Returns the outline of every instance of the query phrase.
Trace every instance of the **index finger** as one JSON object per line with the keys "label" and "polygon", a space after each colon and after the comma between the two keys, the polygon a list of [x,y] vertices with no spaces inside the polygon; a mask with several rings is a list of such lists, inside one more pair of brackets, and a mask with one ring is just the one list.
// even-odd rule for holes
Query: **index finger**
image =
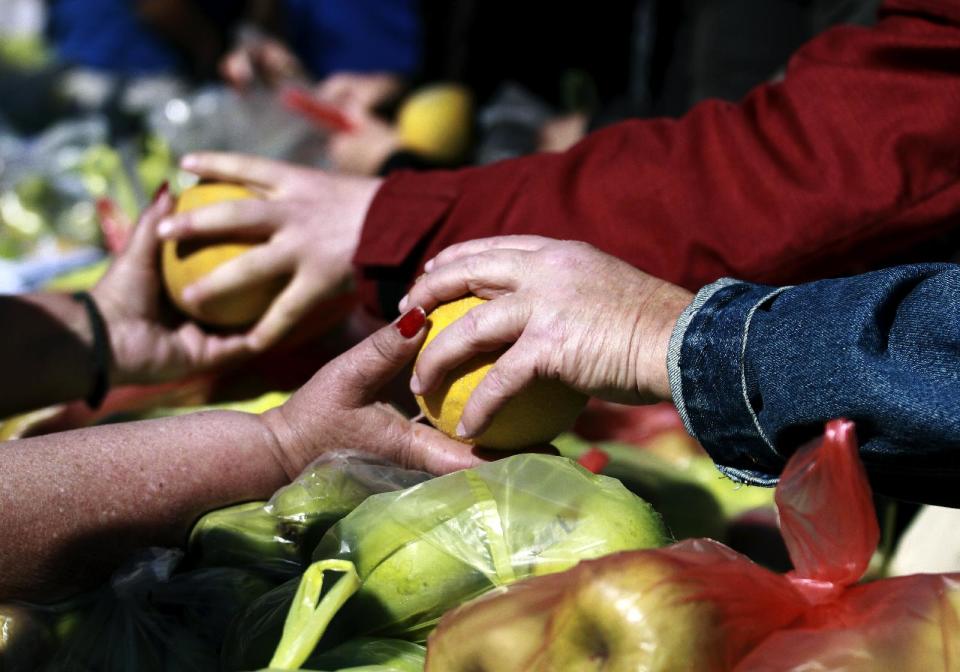
{"label": "index finger", "polygon": [[275,188],[284,173],[288,172],[292,166],[287,163],[250,155],[220,152],[200,152],[186,155],[181,162],[181,167],[185,170],[206,178],[246,184],[266,190]]}
{"label": "index finger", "polygon": [[510,249],[500,249],[466,257],[421,276],[400,303],[399,308],[402,312],[408,306],[418,305],[429,311],[441,303],[471,294],[488,300],[515,290],[526,273],[524,258],[528,253]]}
{"label": "index finger", "polygon": [[553,240],[549,238],[535,235],[503,235],[471,240],[451,245],[443,250],[437,255],[425,263],[425,271],[432,271],[463,257],[470,256],[497,249],[511,249],[525,251],[537,251]]}

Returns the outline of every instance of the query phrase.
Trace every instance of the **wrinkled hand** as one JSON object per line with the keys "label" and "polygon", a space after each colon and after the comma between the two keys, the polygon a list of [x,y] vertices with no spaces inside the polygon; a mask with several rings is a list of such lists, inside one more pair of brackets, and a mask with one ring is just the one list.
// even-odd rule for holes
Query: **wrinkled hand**
{"label": "wrinkled hand", "polygon": [[159,233],[165,240],[210,236],[231,236],[268,238],[266,242],[231,260],[185,290],[184,301],[198,306],[215,297],[277,277],[290,277],[288,284],[247,336],[247,342],[254,350],[264,350],[275,343],[319,302],[347,291],[352,275],[351,261],[357,246],[367,210],[380,184],[380,179],[338,176],[291,164],[238,154],[202,153],[185,157],[182,164],[185,169],[207,178],[242,184],[261,195],[262,199],[230,201],[169,217],[161,222]]}
{"label": "wrinkled hand", "polygon": [[388,383],[405,369],[417,353],[425,337],[423,309],[416,309],[396,323],[384,327],[356,346],[325,366],[283,405],[260,416],[274,434],[284,468],[292,479],[317,456],[329,450],[352,449],[379,454],[404,466],[440,474],[474,466],[482,461],[471,452],[471,446],[453,440],[427,425],[413,422],[390,405],[378,401],[379,394]]}
{"label": "wrinkled hand", "polygon": [[318,84],[313,93],[322,101],[339,107],[349,114],[370,113],[378,106],[398,96],[403,88],[403,81],[398,77],[390,73],[361,73],[341,72],[330,76]]}
{"label": "wrinkled hand", "polygon": [[163,315],[161,298],[162,286],[159,268],[157,226],[162,217],[172,211],[173,199],[164,186],[152,204],[143,212],[126,248],[91,292],[104,318],[110,337],[113,359],[110,377],[112,384],[139,384],[172,380],[219,367],[251,353],[243,336],[219,336],[206,333],[193,322]]}
{"label": "wrinkled hand", "polygon": [[239,89],[249,88],[259,77],[269,85],[274,86],[286,81],[305,78],[305,73],[299,60],[282,41],[265,35],[258,34],[242,40],[238,46],[223,58],[220,63],[220,75],[231,85]]}
{"label": "wrinkled hand", "polygon": [[470,293],[491,301],[470,311],[438,335],[419,357],[410,386],[415,393],[426,393],[440,384],[448,371],[477,354],[509,347],[473,393],[461,417],[466,438],[481,434],[499,408],[537,378],[555,378],[586,394],[621,403],[641,403],[671,398],[665,360],[670,336],[679,315],[692,299],[691,293],[650,276],[586,244],[532,236],[504,236],[462,243],[446,249],[426,265],[427,273],[418,280],[400,306],[419,305],[429,311],[438,304]]}

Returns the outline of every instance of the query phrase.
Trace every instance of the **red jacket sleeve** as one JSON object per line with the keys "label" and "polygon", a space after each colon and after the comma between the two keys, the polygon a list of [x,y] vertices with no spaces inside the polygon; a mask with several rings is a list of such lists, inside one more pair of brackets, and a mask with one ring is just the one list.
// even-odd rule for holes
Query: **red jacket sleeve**
{"label": "red jacket sleeve", "polygon": [[693,289],[726,275],[758,282],[781,284],[864,270],[920,242],[944,234],[960,216],[960,4],[955,0],[888,0],[875,28],[838,27],[811,41],[792,58],[784,82],[757,87],[740,105],[708,100],[679,120],[629,121],[595,133],[564,154],[542,154],[458,172],[400,173],[386,180],[369,210],[356,257],[362,295],[369,307],[389,307],[376,283],[408,284],[428,258],[454,242],[508,233],[528,233],[586,241],[655,275]]}

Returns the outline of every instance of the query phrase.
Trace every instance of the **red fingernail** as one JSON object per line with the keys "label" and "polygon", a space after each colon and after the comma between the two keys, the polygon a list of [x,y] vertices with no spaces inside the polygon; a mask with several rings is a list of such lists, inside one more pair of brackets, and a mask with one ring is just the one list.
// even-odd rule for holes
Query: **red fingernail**
{"label": "red fingernail", "polygon": [[420,330],[424,324],[426,319],[426,315],[424,310],[418,306],[406,313],[395,325],[398,330],[403,337],[409,339],[415,336]]}
{"label": "red fingernail", "polygon": [[578,459],[578,463],[592,473],[600,473],[607,465],[610,461],[610,457],[608,453],[596,447],[592,447]]}
{"label": "red fingernail", "polygon": [[169,189],[169,181],[165,180],[158,188],[155,193],[151,201],[151,205],[157,203],[164,195],[168,193]]}

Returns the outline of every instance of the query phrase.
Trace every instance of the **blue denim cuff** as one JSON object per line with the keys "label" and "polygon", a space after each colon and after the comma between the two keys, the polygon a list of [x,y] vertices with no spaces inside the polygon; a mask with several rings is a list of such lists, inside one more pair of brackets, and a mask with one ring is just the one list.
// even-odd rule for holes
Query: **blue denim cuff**
{"label": "blue denim cuff", "polygon": [[678,321],[671,338],[667,363],[673,399],[688,432],[702,444],[722,472],[736,481],[767,486],[775,484],[785,461],[763,432],[748,396],[745,374],[744,357],[751,318],[758,308],[786,289],[745,283],[730,279],[722,279],[702,289]]}

